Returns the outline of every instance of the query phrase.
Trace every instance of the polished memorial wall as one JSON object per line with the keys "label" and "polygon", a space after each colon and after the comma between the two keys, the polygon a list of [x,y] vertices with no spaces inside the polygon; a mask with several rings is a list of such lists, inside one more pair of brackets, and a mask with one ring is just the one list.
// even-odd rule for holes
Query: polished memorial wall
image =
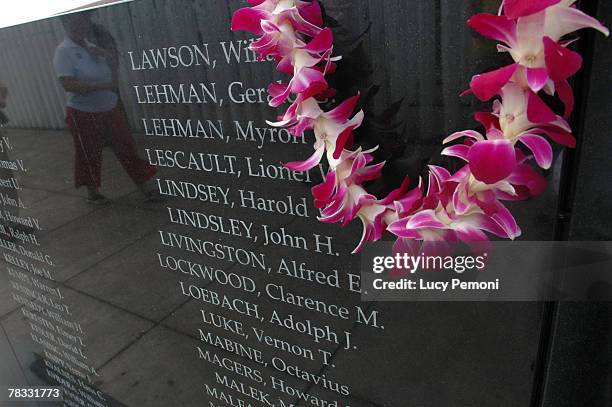
{"label": "polished memorial wall", "polygon": [[[360,287],[360,256],[351,254],[361,235],[361,225],[341,227],[319,223],[309,189],[322,180],[323,168],[302,172],[285,170],[281,162],[311,155],[310,142],[265,124],[277,113],[268,106],[267,83],[280,79],[271,61],[258,61],[248,47],[250,36],[230,32],[231,13],[246,3],[240,0],[139,0],[79,14],[82,20],[50,19],[0,30],[0,81],[9,89],[0,149],[0,247],[3,261],[0,276],[0,387],[62,386],[65,406],[394,406],[604,406],[609,400],[609,307],[604,304],[362,302]],[[464,81],[496,57],[490,46],[470,32],[464,20],[479,10],[495,11],[499,2],[442,0],[424,2],[323,0],[344,63],[332,79],[340,95],[365,94],[367,118],[356,139],[363,145],[382,143],[381,158],[389,161],[388,172],[371,188],[384,192],[406,173],[416,178],[437,153],[440,140],[453,131],[477,126],[470,116],[478,102],[457,96],[467,85]],[[551,183],[545,195],[515,209],[527,240],[609,240],[611,222],[593,218],[589,200],[602,214],[612,208],[593,180],[606,156],[587,145],[564,158],[557,152],[556,166],[545,174]],[[580,107],[574,118],[586,140],[606,143],[610,95],[597,83],[609,83],[611,53],[602,40],[585,33],[583,46],[594,58],[586,73],[576,78]],[[119,95],[111,116],[81,113],[85,102],[66,97],[64,89],[77,89],[58,80],[58,70],[79,68],[103,58],[117,82],[100,90]],[[66,27],[83,32],[89,46],[106,52],[88,56],[70,43],[58,58]],[[611,21],[611,5],[593,1],[590,13]],[[98,177],[102,182],[86,202],[86,187]],[[0,405],[40,405],[35,401],[14,402],[0,396]],[[557,182],[562,171],[573,175],[568,186]],[[568,372],[577,367],[596,376],[578,377]],[[81,161],[99,153],[98,162]],[[77,111],[65,111],[67,99]],[[585,351],[590,341],[599,345]]]}

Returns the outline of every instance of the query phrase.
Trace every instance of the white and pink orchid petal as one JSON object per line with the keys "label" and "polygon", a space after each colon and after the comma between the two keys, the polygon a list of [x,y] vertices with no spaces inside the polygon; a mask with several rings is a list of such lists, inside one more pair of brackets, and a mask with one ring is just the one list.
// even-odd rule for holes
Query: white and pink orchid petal
{"label": "white and pink orchid petal", "polygon": [[277,71],[287,74],[291,75],[294,72],[293,59],[291,55],[286,55],[288,56],[283,57],[277,65]]}
{"label": "white and pink orchid petal", "polygon": [[532,152],[537,163],[541,168],[545,169],[549,169],[552,163],[553,155],[552,149],[548,141],[542,137],[537,135],[529,134],[525,134],[520,136],[519,140]]}
{"label": "white and pink orchid petal", "polygon": [[311,37],[315,37],[322,29],[319,25],[316,25],[306,19],[298,10],[294,8],[293,10],[289,10],[283,14],[283,18],[290,20],[291,24],[295,31],[305,34]]}
{"label": "white and pink orchid petal", "polygon": [[502,87],[507,83],[517,70],[519,64],[513,64],[502,68],[482,74],[476,75],[471,79],[470,87],[476,97],[483,101],[487,101],[499,93]]}
{"label": "white and pink orchid petal", "polygon": [[400,216],[411,214],[421,206],[423,194],[422,179],[420,185],[416,188],[413,189],[401,198],[394,202],[396,210]]}
{"label": "white and pink orchid petal", "polygon": [[323,21],[322,12],[318,1],[313,1],[304,3],[298,10],[301,16],[308,22],[315,26],[321,27],[324,23]]}
{"label": "white and pink orchid petal", "polygon": [[[521,235],[521,230],[511,212],[502,204],[498,202],[497,205],[497,211],[491,216],[494,221],[503,229],[507,236],[500,236],[502,237],[506,237],[513,240]],[[492,234],[496,232],[491,231]]]}
{"label": "white and pink orchid petal", "polygon": [[294,121],[295,120],[291,118],[287,118],[276,122],[271,122],[273,121],[266,120],[266,124],[267,124],[272,127],[285,127],[291,125]]}
{"label": "white and pink orchid petal", "polygon": [[313,128],[314,124],[314,120],[309,118],[303,118],[293,127],[291,129],[291,134],[292,134],[296,136],[302,136],[306,130],[311,129]]}
{"label": "white and pink orchid petal", "polygon": [[347,121],[352,114],[359,100],[360,95],[356,95],[345,100],[341,103],[335,108],[325,114],[325,116],[331,120],[338,122],[343,122]]}
{"label": "white and pink orchid petal", "polygon": [[367,241],[376,241],[381,239],[384,230],[384,226],[382,222],[378,217],[386,210],[384,206],[374,204],[361,207],[358,213],[358,216],[362,223],[363,229],[361,239],[357,246],[352,252],[354,254],[360,252]]}
{"label": "white and pink orchid petal", "polygon": [[438,185],[439,186],[448,180],[451,176],[450,172],[445,168],[440,166],[430,165],[428,167],[431,176],[433,176],[435,180]]}
{"label": "white and pink orchid petal", "polygon": [[456,145],[450,146],[441,151],[441,155],[457,157],[466,161],[468,161],[468,158],[467,158],[470,147],[464,144],[460,144]]}
{"label": "white and pink orchid petal", "polygon": [[560,2],[562,0],[504,0],[502,4],[504,14],[509,18],[513,19],[537,13],[547,8]]}
{"label": "white and pink orchid petal", "polygon": [[503,227],[499,225],[499,223],[495,221],[489,216],[485,214],[481,213],[475,213],[461,217],[459,221],[454,225],[454,229],[460,229],[464,230],[469,229],[479,229],[493,234],[500,237],[507,237],[507,234]]}
{"label": "white and pink orchid petal", "polygon": [[365,115],[363,110],[361,110],[355,114],[352,119],[347,122],[347,125],[352,127],[356,129],[360,127],[364,119]]}
{"label": "white and pink orchid petal", "polygon": [[469,165],[465,165],[457,171],[450,177],[445,181],[448,182],[453,182],[460,183],[468,179],[471,175],[470,168],[469,170]]}
{"label": "white and pink orchid petal", "polygon": [[286,84],[276,83],[271,83],[268,87],[268,93],[273,97],[268,104],[273,107],[277,107],[285,101],[289,96],[291,92],[290,86]]}
{"label": "white and pink orchid petal", "polygon": [[592,28],[600,32],[606,36],[610,34],[608,29],[596,19],[588,15],[574,7],[570,7],[563,5],[558,5],[547,10],[546,23],[544,31],[545,35],[550,36],[553,40],[557,40],[565,35],[584,28]]}
{"label": "white and pink orchid petal", "polygon": [[484,138],[479,132],[471,130],[463,130],[465,131],[456,132],[452,134],[443,140],[442,144],[446,144],[450,142],[460,138],[465,137],[471,138],[477,140],[477,141],[484,140]]}
{"label": "white and pink orchid petal", "polygon": [[368,181],[374,180],[380,177],[381,172],[384,167],[386,163],[384,160],[383,162],[373,165],[365,167],[358,172],[354,177],[356,183],[362,183]]}
{"label": "white and pink orchid petal", "polygon": [[516,21],[509,19],[504,16],[497,16],[492,14],[483,13],[472,16],[468,21],[468,25],[476,31],[485,37],[497,40],[503,42],[512,47],[516,42]]}
{"label": "white and pink orchid petal", "polygon": [[302,162],[290,162],[285,164],[284,166],[289,169],[295,171],[307,171],[313,168],[320,163],[323,156],[325,150],[324,146],[318,148],[312,156],[306,160]]}
{"label": "white and pink orchid petal", "polygon": [[421,254],[421,249],[422,243],[414,239],[402,238],[397,238],[393,245],[392,250],[393,255],[400,254],[400,255],[407,254],[413,256],[417,256]]}
{"label": "white and pink orchid petal", "polygon": [[515,186],[516,194],[516,199],[526,199],[532,196],[537,196],[542,194],[546,190],[547,184],[545,178],[530,165],[526,164],[519,164],[515,170],[507,180],[513,185]]}
{"label": "white and pink orchid petal", "polygon": [[569,118],[569,117],[573,110],[575,105],[575,101],[573,91],[567,80],[563,80],[555,82],[555,87],[560,100],[561,100],[564,105],[564,118]]}
{"label": "white and pink orchid petal", "polygon": [[353,133],[353,127],[349,126],[342,131],[337,137],[336,142],[335,149],[332,154],[333,159],[339,159],[344,148],[347,143],[351,138]]}
{"label": "white and pink orchid petal", "polygon": [[320,53],[328,51],[333,45],[333,34],[330,28],[326,28],[322,30],[303,48],[308,51],[316,53]]}
{"label": "white and pink orchid petal", "polygon": [[531,131],[536,132],[543,133],[556,142],[567,147],[571,148],[575,148],[576,144],[576,140],[572,134],[558,127],[552,126],[541,126]]}
{"label": "white and pink orchid petal", "polygon": [[408,222],[406,224],[406,228],[409,229],[437,228],[441,228],[442,229],[447,228],[447,225],[442,222],[437,218],[434,210],[424,210],[413,215],[408,218]]}
{"label": "white and pink orchid petal", "polygon": [[496,47],[497,51],[501,53],[506,52],[510,53],[512,52],[512,48],[509,47],[501,44],[497,44]]}
{"label": "white and pink orchid petal", "polygon": [[548,71],[547,68],[525,68],[525,72],[528,84],[530,89],[534,92],[538,92],[543,89],[549,79]]}
{"label": "white and pink orchid petal", "polygon": [[336,174],[333,170],[327,173],[324,182],[315,186],[311,190],[312,194],[315,200],[315,207],[320,208],[329,203],[329,199],[331,198],[336,187]]}
{"label": "white and pink orchid petal", "polygon": [[271,16],[268,12],[254,8],[246,7],[238,10],[232,15],[231,30],[234,31],[246,31],[251,32],[257,35],[262,35],[264,32],[261,26],[261,21],[271,18]]}
{"label": "white and pink orchid petal", "polygon": [[545,124],[553,122],[557,119],[557,115],[542,101],[538,95],[531,91],[528,92],[527,111],[527,117],[530,122],[540,124]]}
{"label": "white and pink orchid petal", "polygon": [[476,142],[469,150],[468,157],[470,169],[475,178],[487,184],[494,184],[504,179],[510,175],[516,166],[516,157],[513,145],[510,141],[504,139],[502,140],[489,140]]}
{"label": "white and pink orchid petal", "polygon": [[543,89],[543,93],[544,92],[548,95],[553,96],[555,93],[555,83],[551,80],[549,81],[548,81]]}
{"label": "white and pink orchid petal", "polygon": [[321,71],[311,68],[305,68],[307,67],[301,69],[293,78],[291,82],[292,84],[292,92],[297,94],[306,92],[310,88],[316,84],[327,84],[327,83]]}
{"label": "white and pink orchid petal", "polygon": [[495,114],[487,112],[476,112],[474,115],[475,120],[479,122],[485,129],[487,131],[492,128],[497,128],[498,130],[500,126],[499,122],[499,118]]}
{"label": "white and pink orchid petal", "polygon": [[546,64],[550,78],[554,81],[558,81],[565,80],[578,72],[582,65],[582,57],[577,53],[558,44],[548,37],[544,37],[545,58]]}
{"label": "white and pink orchid petal", "polygon": [[452,196],[452,201],[454,209],[456,214],[461,215],[465,214],[472,206],[472,202],[469,201],[467,188],[468,186],[467,182],[461,182],[456,188]]}
{"label": "white and pink orchid petal", "polygon": [[421,238],[421,234],[418,230],[408,228],[407,225],[409,221],[409,217],[403,218],[392,223],[387,227],[387,231],[401,238],[412,239],[417,239]]}

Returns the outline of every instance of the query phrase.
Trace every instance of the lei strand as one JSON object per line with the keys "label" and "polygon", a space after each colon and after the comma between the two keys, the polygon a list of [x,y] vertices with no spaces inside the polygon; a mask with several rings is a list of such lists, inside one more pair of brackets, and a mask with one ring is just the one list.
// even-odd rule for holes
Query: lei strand
{"label": "lei strand", "polygon": [[[462,241],[472,247],[490,241],[486,233],[511,240],[521,235],[521,229],[503,201],[523,200],[541,194],[546,188],[546,180],[532,165],[533,160],[542,169],[550,168],[554,154],[548,139],[567,147],[575,147],[576,142],[567,120],[574,107],[573,92],[567,80],[581,68],[582,57],[566,47],[574,41],[566,35],[583,28],[593,28],[608,36],[610,32],[600,22],[577,9],[574,0],[503,0],[498,14],[477,14],[468,20],[469,26],[485,37],[498,41],[497,51],[509,53],[515,63],[496,70],[473,76],[468,91],[482,101],[494,99],[491,112],[478,112],[473,116],[485,129],[484,134],[471,130],[454,133],[442,141],[445,145],[459,139],[463,142],[447,146],[440,154],[462,159],[466,164],[453,174],[441,166],[428,165],[427,186],[421,177],[416,188],[410,189],[408,179],[383,199],[366,192],[363,183],[380,177],[384,162],[373,164],[373,150],[351,149],[353,132],[364,120],[363,110],[353,114],[360,95],[348,98],[329,111],[321,110],[322,100],[336,94],[327,83],[326,76],[332,73],[341,57],[333,56],[333,33],[324,24],[319,1],[285,0],[247,0],[252,6],[237,10],[232,17],[232,31],[245,30],[260,36],[250,47],[262,59],[274,59],[279,72],[292,76],[288,83],[273,83],[269,85],[270,106],[278,107],[292,95],[296,99],[276,122],[266,122],[271,126],[287,128],[294,136],[303,136],[308,129],[314,133],[314,154],[304,161],[284,164],[291,170],[308,171],[326,159],[329,169],[322,183],[312,188],[315,207],[320,210],[319,221],[330,223],[340,222],[344,225],[359,217],[363,225],[361,240],[353,252],[359,252],[366,241],[378,241],[386,231],[397,236],[396,246],[416,242],[424,246]],[[557,115],[539,96],[540,92],[557,97],[564,105],[564,116]]]}

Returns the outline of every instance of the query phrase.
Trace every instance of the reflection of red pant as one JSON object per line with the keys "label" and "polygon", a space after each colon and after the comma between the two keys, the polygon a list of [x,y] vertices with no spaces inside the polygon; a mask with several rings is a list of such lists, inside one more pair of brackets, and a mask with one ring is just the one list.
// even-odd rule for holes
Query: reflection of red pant
{"label": "reflection of red pant", "polygon": [[66,112],[66,122],[73,136],[75,149],[75,187],[86,186],[101,187],[102,149],[109,145],[128,174],[136,184],[141,184],[152,178],[156,171],[154,167],[138,156],[136,146],[131,134],[123,108],[119,105],[110,111],[101,113],[90,113],[77,110],[73,108],[67,107]]}

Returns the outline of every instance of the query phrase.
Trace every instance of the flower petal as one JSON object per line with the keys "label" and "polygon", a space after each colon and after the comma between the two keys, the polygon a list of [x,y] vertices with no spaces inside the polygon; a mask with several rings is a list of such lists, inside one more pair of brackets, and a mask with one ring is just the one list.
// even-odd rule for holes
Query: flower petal
{"label": "flower petal", "polygon": [[470,27],[485,37],[497,40],[505,43],[511,46],[516,42],[516,21],[508,19],[507,17],[484,13],[473,15],[467,22]]}
{"label": "flower petal", "polygon": [[470,149],[468,154],[469,166],[475,178],[487,184],[493,184],[502,180],[509,176],[516,166],[516,157],[513,145],[510,141],[504,139],[502,140],[488,140],[476,142]]}
{"label": "flower petal", "polygon": [[299,13],[305,20],[314,25],[319,27],[323,25],[322,11],[319,4],[317,0],[314,0],[299,7]]}
{"label": "flower petal", "polygon": [[288,169],[296,171],[307,171],[319,164],[323,155],[325,150],[324,146],[319,147],[312,156],[306,160],[302,162],[290,162],[283,165]]}
{"label": "flower petal", "polygon": [[468,137],[477,140],[477,141],[484,140],[484,137],[479,133],[475,131],[471,130],[466,130],[464,131],[456,132],[452,134],[443,140],[442,144],[446,144],[459,138],[464,137]]}
{"label": "flower petal", "polygon": [[333,43],[333,34],[330,28],[325,28],[314,37],[308,44],[305,49],[312,52],[318,52],[318,53],[326,51],[332,47]]}
{"label": "flower petal", "polygon": [[361,95],[356,95],[345,100],[341,103],[335,108],[325,114],[326,117],[334,121],[338,122],[342,122],[347,121],[355,109],[355,107]]}
{"label": "flower petal", "polygon": [[560,2],[562,0],[503,0],[503,6],[504,14],[509,18],[516,18],[525,16],[537,13],[547,8]]}
{"label": "flower petal", "polygon": [[551,8],[547,12],[546,34],[554,39],[559,39],[565,35],[584,28],[592,28],[598,30],[606,36],[609,36],[609,30],[596,19],[588,15],[574,7],[560,6]]}
{"label": "flower petal", "polygon": [[288,85],[279,83],[271,83],[268,87],[268,92],[272,97],[271,101],[270,101],[269,105],[273,107],[277,107],[285,101],[290,94],[290,88]]}
{"label": "flower petal", "polygon": [[553,122],[557,119],[557,115],[542,101],[538,95],[531,91],[528,91],[527,112],[527,116],[528,120],[532,123],[536,123],[545,124]]}
{"label": "flower petal", "polygon": [[435,217],[435,211],[431,210],[424,210],[413,215],[409,217],[405,227],[408,229],[439,228],[443,229],[447,227],[447,226]]}
{"label": "flower petal", "polygon": [[546,64],[550,78],[554,81],[564,80],[574,75],[582,67],[582,58],[579,54],[560,45],[548,37],[544,37],[545,58]]}
{"label": "flower petal", "polygon": [[349,140],[352,136],[353,131],[353,127],[349,126],[341,132],[338,136],[336,140],[336,145],[332,155],[335,160],[339,159],[342,152],[345,146]]}
{"label": "flower petal", "polygon": [[260,22],[270,17],[270,14],[264,11],[249,7],[238,9],[232,16],[231,29],[233,31],[237,31],[241,30],[251,32],[257,35],[261,35],[264,33]]}
{"label": "flower petal", "polygon": [[[500,226],[502,227],[506,234],[506,236],[502,236],[510,239],[514,239],[521,235],[521,230],[512,214],[504,205],[497,201],[497,211],[492,215],[492,219]],[[494,234],[496,232],[490,231]]]}
{"label": "flower petal", "polygon": [[555,82],[555,88],[560,99],[564,105],[564,118],[568,119],[574,108],[575,103],[573,91],[567,80],[563,80]]}
{"label": "flower petal", "polygon": [[487,112],[476,112],[474,115],[475,120],[479,122],[486,130],[493,128],[499,128],[499,118],[495,115],[491,113]]}
{"label": "flower petal", "polygon": [[558,127],[550,126],[541,126],[530,131],[535,132],[541,132],[545,134],[549,137],[556,142],[560,144],[571,148],[575,148],[576,144],[576,140],[572,134]]}
{"label": "flower petal", "polygon": [[530,89],[534,92],[539,92],[546,84],[549,78],[548,72],[547,68],[525,68],[525,72],[528,84]]}
{"label": "flower petal", "polygon": [[441,153],[441,155],[450,156],[451,156],[463,159],[463,160],[468,161],[468,158],[467,158],[470,147],[467,145],[463,144],[460,144],[456,145],[450,146],[444,149]]}
{"label": "flower petal", "polygon": [[482,74],[476,75],[472,78],[470,85],[472,91],[480,100],[484,101],[488,100],[497,95],[503,86],[508,82],[515,72],[519,64],[513,64],[502,68]]}
{"label": "flower petal", "polygon": [[[547,185],[546,179],[529,164],[519,164],[507,180],[509,182],[514,186],[517,193],[516,199],[525,199],[531,196],[541,195],[546,189]],[[516,187],[518,186],[523,187],[523,189]]]}
{"label": "flower petal", "polygon": [[527,134],[523,134],[519,139],[533,154],[535,159],[537,163],[541,168],[546,169],[550,168],[552,162],[553,156],[552,149],[548,141],[542,137],[537,135]]}
{"label": "flower petal", "polygon": [[315,207],[320,208],[327,204],[332,196],[336,185],[336,174],[333,170],[327,173],[327,174],[324,182],[313,187],[312,187],[311,191],[315,201]]}

